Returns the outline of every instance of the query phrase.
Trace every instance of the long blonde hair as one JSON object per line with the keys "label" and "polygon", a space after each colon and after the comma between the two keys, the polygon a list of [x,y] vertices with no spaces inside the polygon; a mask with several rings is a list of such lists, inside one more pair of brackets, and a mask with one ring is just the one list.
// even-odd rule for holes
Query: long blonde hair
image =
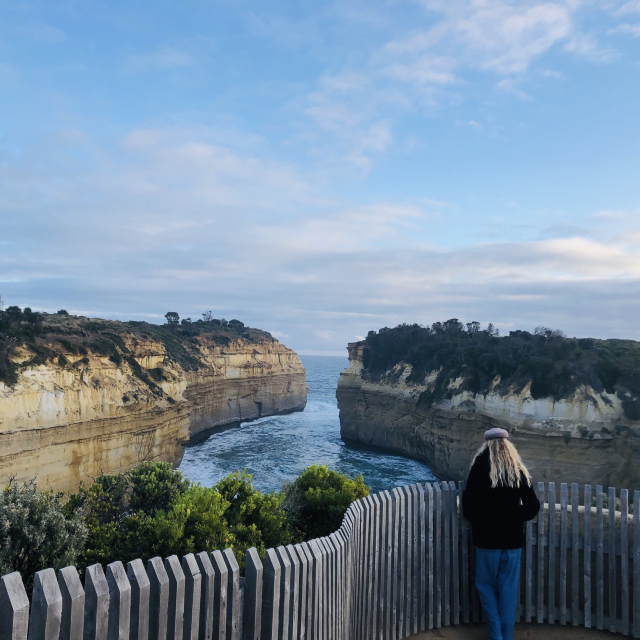
{"label": "long blonde hair", "polygon": [[495,489],[499,484],[511,487],[520,487],[522,475],[524,477],[528,485],[531,486],[531,477],[529,472],[516,449],[507,438],[496,438],[485,441],[478,450],[472,462],[471,467],[481,454],[488,448],[489,451],[491,485]]}

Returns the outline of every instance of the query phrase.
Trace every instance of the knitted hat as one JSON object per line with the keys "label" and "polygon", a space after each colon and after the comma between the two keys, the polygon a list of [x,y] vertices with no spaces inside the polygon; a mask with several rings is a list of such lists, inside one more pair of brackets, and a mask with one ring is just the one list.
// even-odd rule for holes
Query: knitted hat
{"label": "knitted hat", "polygon": [[502,438],[509,438],[509,433],[505,429],[499,428],[493,428],[486,431],[484,435],[485,440],[497,439]]}

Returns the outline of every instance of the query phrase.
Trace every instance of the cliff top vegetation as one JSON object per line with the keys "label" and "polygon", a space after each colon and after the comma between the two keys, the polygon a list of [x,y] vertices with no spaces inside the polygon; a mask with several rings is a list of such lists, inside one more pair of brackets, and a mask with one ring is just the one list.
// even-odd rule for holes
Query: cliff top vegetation
{"label": "cliff top vegetation", "polygon": [[478,322],[463,324],[456,318],[444,322],[436,322],[431,327],[403,324],[392,329],[386,328],[370,332],[364,342],[363,358],[364,376],[372,380],[398,379],[412,367],[405,381],[424,386],[428,374],[435,374],[420,397],[420,402],[429,406],[462,391],[483,395],[489,392],[520,392],[529,384],[532,398],[569,398],[580,389],[591,389],[606,405],[612,402],[606,394],[615,394],[621,401],[625,416],[633,420],[640,420],[640,341],[614,339],[570,338],[560,332],[539,326],[534,333],[518,330],[501,337],[492,324],[483,330]]}
{"label": "cliff top vegetation", "polygon": [[[176,311],[166,314],[167,324],[159,325],[141,321],[121,321],[97,319],[71,315],[64,309],[54,314],[35,312],[27,307],[10,306],[0,312],[0,381],[10,386],[17,382],[20,369],[55,361],[59,366],[70,366],[68,356],[87,356],[91,354],[109,357],[117,366],[127,360],[137,377],[153,375],[142,371],[133,358],[130,346],[150,341],[163,343],[168,357],[186,370],[195,370],[204,365],[199,348],[201,341],[225,346],[239,339],[255,344],[275,341],[268,332],[248,327],[238,320],[215,319],[209,311],[202,318],[192,322],[190,318],[180,320]],[[18,362],[14,355],[20,346],[26,349],[28,357]],[[82,366],[84,360],[73,358],[78,366]],[[155,372],[156,378],[161,379],[161,372]]]}

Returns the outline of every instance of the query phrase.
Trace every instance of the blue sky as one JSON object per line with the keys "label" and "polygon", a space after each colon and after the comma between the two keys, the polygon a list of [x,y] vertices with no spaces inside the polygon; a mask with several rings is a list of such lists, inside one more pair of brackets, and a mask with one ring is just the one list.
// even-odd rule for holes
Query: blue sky
{"label": "blue sky", "polygon": [[0,293],[6,303],[53,311],[62,307],[82,315],[160,321],[168,309],[196,319],[204,310],[269,330],[300,353],[343,354],[346,343],[382,326],[458,318],[496,324],[502,331],[546,325],[580,336],[640,338],[640,0],[519,2],[419,0],[261,3],[248,1],[118,2],[62,1],[3,2],[0,6]]}

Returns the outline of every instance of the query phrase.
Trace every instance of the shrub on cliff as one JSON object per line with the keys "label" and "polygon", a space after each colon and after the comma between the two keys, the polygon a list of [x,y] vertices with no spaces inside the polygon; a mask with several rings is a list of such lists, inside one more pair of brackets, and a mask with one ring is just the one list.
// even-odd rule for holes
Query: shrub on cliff
{"label": "shrub on cliff", "polygon": [[[625,414],[629,419],[640,420],[640,342],[628,340],[604,340],[568,338],[560,331],[538,327],[533,334],[526,331],[513,331],[501,338],[491,324],[483,331],[476,322],[464,325],[455,318],[429,327],[405,325],[368,333],[363,352],[364,375],[376,381],[384,378],[399,379],[410,365],[409,383],[424,384],[427,374],[434,374],[434,378],[419,400],[428,407],[461,391],[484,394],[491,391],[520,393],[528,384],[533,399],[548,397],[559,400],[570,396],[582,387],[590,387],[597,393],[617,394]],[[610,399],[601,395],[602,402],[610,404]]]}
{"label": "shrub on cliff", "polygon": [[28,591],[32,588],[34,572],[51,567],[56,569],[75,564],[84,548],[88,530],[81,519],[81,513],[72,511],[67,515],[61,506],[62,495],[49,492],[39,492],[35,479],[21,484],[12,479],[8,486],[0,494],[0,576],[17,570],[22,574]]}
{"label": "shrub on cliff", "polygon": [[289,504],[289,518],[305,540],[329,535],[339,528],[345,513],[351,503],[369,495],[369,489],[364,483],[362,474],[353,479],[329,469],[325,466],[313,465],[304,469],[297,479],[287,487],[286,491]]}

